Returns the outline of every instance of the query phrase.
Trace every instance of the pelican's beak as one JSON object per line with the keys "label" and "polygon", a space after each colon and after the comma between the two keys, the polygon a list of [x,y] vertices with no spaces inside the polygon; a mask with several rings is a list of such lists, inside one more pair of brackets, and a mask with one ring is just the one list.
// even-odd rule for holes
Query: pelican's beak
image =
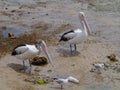
{"label": "pelican's beak", "polygon": [[90,27],[84,15],[81,15],[80,18],[84,23],[87,29],[89,36],[91,31],[90,28]]}
{"label": "pelican's beak", "polygon": [[51,58],[48,52],[47,46],[45,44],[43,47],[42,45],[42,50],[43,50],[47,57],[47,58],[53,67],[53,63]]}

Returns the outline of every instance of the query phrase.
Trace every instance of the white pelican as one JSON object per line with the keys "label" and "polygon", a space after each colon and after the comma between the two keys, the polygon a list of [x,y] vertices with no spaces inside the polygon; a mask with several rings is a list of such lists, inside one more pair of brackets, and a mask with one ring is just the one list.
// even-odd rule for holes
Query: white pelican
{"label": "white pelican", "polygon": [[42,40],[38,41],[38,42],[36,46],[34,45],[22,44],[15,47],[12,52],[12,56],[14,56],[19,59],[22,59],[23,60],[24,72],[25,70],[25,62],[24,61],[28,59],[29,61],[30,67],[30,71],[31,73],[31,68],[32,66],[30,60],[31,59],[37,55],[39,55],[41,52],[43,50],[47,57],[50,63],[52,64],[52,61],[50,56],[48,52],[48,50],[46,44],[43,40]]}
{"label": "white pelican", "polygon": [[87,37],[90,33],[90,29],[84,14],[84,12],[80,12],[79,15],[80,22],[83,28],[83,30],[79,29],[77,29],[66,32],[62,35],[60,40],[58,41],[62,41],[67,42],[70,44],[70,49],[72,54],[72,45],[74,45],[74,50],[76,51],[77,50],[76,45],[77,44],[87,39]]}

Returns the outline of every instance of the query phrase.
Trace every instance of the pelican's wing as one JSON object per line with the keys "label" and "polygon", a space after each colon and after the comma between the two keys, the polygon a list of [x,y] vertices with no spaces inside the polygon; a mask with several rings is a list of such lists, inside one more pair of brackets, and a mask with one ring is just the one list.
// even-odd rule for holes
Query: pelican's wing
{"label": "pelican's wing", "polygon": [[64,33],[61,37],[60,41],[67,41],[75,37],[76,35],[76,34],[72,29],[71,31]]}
{"label": "pelican's wing", "polygon": [[27,51],[28,49],[28,47],[24,44],[23,44],[16,46],[13,50],[12,55],[18,55],[23,53]]}

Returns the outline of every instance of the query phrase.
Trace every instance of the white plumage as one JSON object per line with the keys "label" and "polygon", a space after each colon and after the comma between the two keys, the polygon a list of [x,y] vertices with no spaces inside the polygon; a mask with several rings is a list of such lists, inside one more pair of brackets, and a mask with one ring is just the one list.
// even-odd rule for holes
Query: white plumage
{"label": "white plumage", "polygon": [[[12,55],[19,59],[23,60],[24,72],[25,70],[25,65],[24,60],[29,60],[29,62],[30,66],[31,67],[31,63],[30,59],[34,58],[35,56],[40,54],[42,50],[43,50],[47,57],[50,63],[52,64],[52,61],[50,55],[49,55],[47,47],[44,41],[42,40],[38,42],[37,47],[35,45],[21,44],[15,47],[12,52]],[[30,73],[31,72],[31,68],[30,69]]]}
{"label": "white plumage", "polygon": [[60,78],[53,78],[57,83],[61,85],[61,90],[63,89],[63,84],[65,84],[69,82],[70,80],[70,82],[79,83],[79,80],[71,76],[67,77],[66,79]]}
{"label": "white plumage", "polygon": [[84,13],[82,12],[79,13],[80,21],[80,22],[83,28],[83,30],[79,29],[72,30],[64,33],[61,37],[60,41],[62,41],[66,42],[70,44],[71,54],[72,52],[72,45],[74,45],[75,52],[77,48],[76,49],[76,44],[77,44],[87,39],[88,34],[90,33],[90,29],[85,17]]}
{"label": "white plumage", "polygon": [[77,83],[79,83],[79,80],[72,76],[69,76],[67,79],[72,82]]}
{"label": "white plumage", "polygon": [[15,49],[16,52],[19,52],[19,54],[14,55],[19,59],[24,59],[24,60],[33,58],[34,57],[39,54],[37,53],[42,51],[40,51],[34,46],[36,45],[30,45],[26,44],[25,46],[22,46]]}
{"label": "white plumage", "polygon": [[64,79],[60,78],[54,81],[58,82],[57,83],[61,84],[68,83],[68,80],[70,79]]}
{"label": "white plumage", "polygon": [[101,74],[101,69],[105,68],[104,67],[104,64],[102,63],[97,63],[92,65],[97,69],[97,73],[100,74]]}
{"label": "white plumage", "polygon": [[57,83],[61,85],[61,90],[63,89],[63,84],[64,84],[68,83],[69,79],[65,78],[67,79],[59,78],[53,78]]}
{"label": "white plumage", "polygon": [[104,68],[104,64],[102,62],[101,64],[99,63],[95,64],[92,65],[96,68]]}

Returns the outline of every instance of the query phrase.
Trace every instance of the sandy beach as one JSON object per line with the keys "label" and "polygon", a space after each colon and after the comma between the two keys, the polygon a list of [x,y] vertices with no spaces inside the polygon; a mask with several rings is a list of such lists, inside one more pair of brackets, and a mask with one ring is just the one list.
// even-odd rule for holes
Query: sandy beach
{"label": "sandy beach", "polygon": [[[63,90],[119,90],[120,86],[120,59],[119,59],[120,55],[120,29],[119,31],[120,25],[120,13],[117,9],[120,2],[116,0],[117,5],[115,7],[115,3],[109,2],[105,2],[101,3],[94,0],[36,0],[29,0],[29,2],[26,0],[1,0],[0,3],[0,41],[0,45],[1,55],[2,53],[6,54],[0,58],[0,90],[60,90],[60,85],[53,81],[49,81],[48,83],[41,85],[38,84],[34,81],[38,78],[48,78],[50,79],[55,77],[58,78],[65,78],[69,76],[72,76],[76,78],[80,81],[79,84],[69,83],[65,85]],[[44,66],[33,66],[34,71],[32,75],[23,72],[22,67],[22,60],[17,59],[11,55],[11,51],[16,44],[23,43],[28,43],[32,44],[36,39],[42,39],[47,42],[48,49],[53,61],[54,67],[52,67],[50,63]],[[78,55],[70,55],[69,44],[61,44],[58,42],[61,34],[67,31],[74,29],[81,28],[80,22],[79,21],[78,14],[80,11],[84,12],[91,29],[91,35],[88,36],[88,40],[77,45],[78,51]],[[93,67],[92,64],[94,63],[106,63],[109,68],[102,70],[102,74],[97,74],[94,72],[90,72]],[[111,54],[115,54],[117,56],[118,60],[117,62],[112,62],[106,57]],[[14,32],[16,39],[8,39],[7,34],[9,32]],[[9,46],[5,49],[5,45],[9,45],[9,44],[14,46]],[[26,61],[26,65],[29,66],[27,59]],[[111,8],[112,3],[115,8]],[[40,56],[44,56],[43,52]],[[99,5],[104,5],[107,7],[101,6]],[[6,49],[9,48],[9,51]],[[29,34],[29,36],[26,35]],[[7,52],[2,52],[5,51]]]}

